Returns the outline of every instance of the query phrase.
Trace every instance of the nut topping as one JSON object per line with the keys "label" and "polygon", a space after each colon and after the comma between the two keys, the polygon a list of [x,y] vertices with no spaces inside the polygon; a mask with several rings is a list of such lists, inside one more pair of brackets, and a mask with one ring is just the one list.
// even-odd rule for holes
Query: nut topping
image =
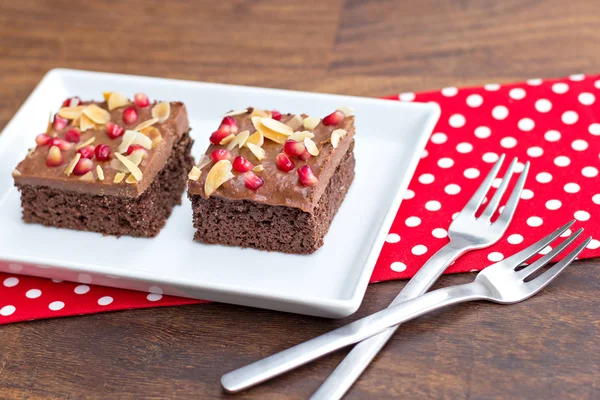
{"label": "nut topping", "polygon": [[64,173],[68,176],[70,176],[81,157],[81,155],[80,153],[76,153],[74,157],[66,167]]}
{"label": "nut topping", "polygon": [[92,171],[90,171],[88,172],[82,176],[81,176],[79,180],[87,182],[94,182],[94,176]]}
{"label": "nut topping", "polygon": [[14,177],[23,175],[21,173],[21,172],[16,169],[15,168],[12,172],[12,176]]}
{"label": "nut topping", "polygon": [[168,102],[163,102],[156,104],[152,109],[152,117],[158,119],[158,122],[162,123],[164,122],[169,118],[170,114],[170,103]]}
{"label": "nut topping", "polygon": [[126,157],[118,153],[115,153],[115,155],[119,161],[121,161],[125,166],[131,173],[135,178],[137,181],[141,181],[143,176],[143,175],[140,169],[131,161]]}
{"label": "nut topping", "polygon": [[188,175],[189,180],[198,181],[202,173],[202,171],[197,167],[195,166],[194,165]]}
{"label": "nut topping", "polygon": [[87,106],[78,106],[74,107],[63,107],[59,109],[58,114],[59,117],[69,120],[73,120],[81,115],[83,111]]}
{"label": "nut topping", "polygon": [[102,109],[102,108],[95,104],[89,104],[83,111],[83,115],[87,116],[92,121],[97,124],[103,125],[110,121],[110,113],[106,110]]}
{"label": "nut topping", "polygon": [[289,126],[271,118],[262,118],[260,121],[263,127],[265,127],[277,133],[282,134],[287,136],[291,135],[295,130]]}
{"label": "nut topping", "polygon": [[120,144],[117,149],[119,153],[125,153],[129,147],[133,142],[138,134],[138,132],[136,131],[131,130],[127,130],[123,136],[121,144]]}
{"label": "nut topping", "polygon": [[346,117],[354,116],[354,109],[346,106],[342,107],[338,107],[337,110],[342,111]]}
{"label": "nut topping", "polygon": [[258,165],[253,168],[252,171],[257,172],[262,172],[264,171],[264,167],[261,163],[261,165]]}
{"label": "nut topping", "polygon": [[102,167],[99,165],[97,165],[96,170],[97,175],[99,180],[102,181],[104,180],[104,173]]}
{"label": "nut topping", "polygon": [[153,125],[158,122],[158,118],[151,118],[141,123],[132,130],[134,130],[140,132],[145,128],[149,127]]}
{"label": "nut topping", "polygon": [[203,154],[197,164],[197,166],[200,170],[201,169],[207,165],[212,161],[210,157],[205,154]]}
{"label": "nut topping", "polygon": [[248,112],[247,108],[242,110],[234,110],[227,113],[223,116],[234,116],[244,114]]}
{"label": "nut topping", "polygon": [[152,148],[155,148],[159,146],[163,139],[161,134],[159,130],[157,128],[153,127],[148,127],[144,129],[141,133],[149,137],[152,141]]}
{"label": "nut topping", "polygon": [[248,143],[250,143],[260,147],[264,144],[264,138],[263,134],[259,131],[257,129],[257,131],[248,137],[245,144],[247,146]]}
{"label": "nut topping", "polygon": [[138,182],[134,176],[133,174],[130,174],[125,181],[126,183],[131,184],[136,183]]}
{"label": "nut topping", "polygon": [[232,133],[221,140],[219,144],[222,145],[226,145],[232,141],[236,135],[235,135]]}
{"label": "nut topping", "polygon": [[305,138],[304,140],[304,144],[308,153],[312,155],[313,156],[317,156],[319,155],[319,151],[315,143],[312,139],[308,138]]}
{"label": "nut topping", "polygon": [[76,150],[78,150],[82,148],[92,144],[95,140],[96,138],[97,137],[93,136],[91,138],[86,141],[82,143],[77,146],[76,145]]}
{"label": "nut topping", "polygon": [[121,172],[118,172],[115,176],[113,181],[114,183],[118,183],[122,182],[125,177],[125,173]]}
{"label": "nut topping", "polygon": [[220,160],[212,167],[208,173],[206,178],[204,190],[207,197],[211,195],[222,185],[226,182],[233,178],[235,176],[231,173],[232,165],[229,160]]}
{"label": "nut topping", "polygon": [[237,147],[241,148],[245,145],[249,138],[249,131],[245,130],[236,135],[231,141],[227,147],[227,150],[231,151],[232,150],[237,146]]}
{"label": "nut topping", "polygon": [[263,160],[265,156],[265,150],[258,146],[251,143],[247,143],[246,146],[253,154],[259,161]]}
{"label": "nut topping", "polygon": [[301,127],[303,126],[303,118],[299,115],[295,115],[285,124],[292,129],[292,132],[297,130]]}
{"label": "nut topping", "polygon": [[79,126],[81,131],[84,132],[90,129],[94,129],[97,125],[86,115],[82,114],[80,117],[79,122]]}
{"label": "nut topping", "polygon": [[319,118],[315,117],[308,117],[303,120],[303,124],[304,128],[309,130],[313,130],[319,125],[321,121]]}
{"label": "nut topping", "polygon": [[289,140],[292,140],[298,142],[303,142],[305,138],[310,138],[310,139],[314,138],[314,133],[307,131],[298,131],[289,136]]}
{"label": "nut topping", "polygon": [[337,148],[341,139],[346,136],[347,132],[346,130],[341,129],[337,129],[332,132],[331,137],[331,143],[333,147],[333,148]]}
{"label": "nut topping", "polygon": [[106,98],[106,94],[108,94],[108,99],[106,100],[107,102],[108,110],[111,111],[117,108],[123,107],[129,104],[130,104],[130,102],[128,98],[123,94],[118,92],[109,92],[104,94],[105,100]]}

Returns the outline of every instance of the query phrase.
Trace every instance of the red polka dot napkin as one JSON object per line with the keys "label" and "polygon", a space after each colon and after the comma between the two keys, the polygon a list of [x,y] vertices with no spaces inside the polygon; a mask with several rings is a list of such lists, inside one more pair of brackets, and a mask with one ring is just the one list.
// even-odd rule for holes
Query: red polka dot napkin
{"label": "red polka dot napkin", "polygon": [[[425,261],[447,242],[447,229],[454,214],[462,209],[500,154],[505,153],[508,160],[516,156],[520,158],[519,170],[527,159],[531,162],[530,174],[520,203],[509,230],[501,241],[492,247],[468,254],[451,266],[447,272],[464,272],[479,269],[510,255],[534,242],[555,228],[573,218],[594,238],[579,258],[588,258],[600,256],[600,226],[589,222],[600,212],[600,189],[598,182],[600,137],[600,76],[573,75],[561,80],[535,80],[509,85],[489,84],[479,88],[458,89],[453,87],[426,93],[405,93],[388,98],[394,100],[438,103],[442,110],[441,118],[424,153],[385,243],[371,278],[372,282],[412,277]],[[27,320],[92,313],[115,310],[199,303],[195,300],[164,296],[160,293],[144,293],[76,283],[62,282],[19,275],[19,265],[8,265],[13,274],[0,274],[0,324]],[[540,253],[551,251],[548,247]]]}

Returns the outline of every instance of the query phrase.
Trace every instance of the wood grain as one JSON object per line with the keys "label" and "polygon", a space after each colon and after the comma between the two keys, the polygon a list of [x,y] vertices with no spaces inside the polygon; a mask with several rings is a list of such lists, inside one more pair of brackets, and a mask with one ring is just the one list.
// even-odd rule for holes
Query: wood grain
{"label": "wood grain", "polygon": [[[502,1],[466,0],[447,2],[432,0],[376,1],[175,1],[20,1],[0,0],[0,129],[6,124],[49,68],[64,67],[198,80],[369,96],[438,88],[523,80],[529,78],[600,72],[598,53],[600,17],[595,0]],[[229,398],[294,399],[307,398],[345,355],[342,351],[281,378],[232,397],[221,392],[219,378],[224,373],[384,307],[406,282],[389,282],[370,286],[361,310],[352,318],[336,321],[219,304],[130,311],[8,325],[0,328],[0,399]],[[508,307],[474,302],[430,315],[403,326],[349,394],[348,399],[439,398],[462,399],[524,398],[531,399],[600,399],[600,262],[579,262],[542,293],[524,303]],[[469,274],[443,277],[439,286],[466,282],[473,277]]]}

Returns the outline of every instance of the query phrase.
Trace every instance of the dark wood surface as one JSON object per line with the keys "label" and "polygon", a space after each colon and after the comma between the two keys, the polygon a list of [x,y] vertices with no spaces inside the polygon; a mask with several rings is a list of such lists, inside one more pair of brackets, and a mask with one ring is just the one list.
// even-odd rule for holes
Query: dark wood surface
{"label": "dark wood surface", "polygon": [[[56,1],[0,0],[0,129],[6,124],[48,69],[62,67],[369,96],[430,89],[566,75],[575,72],[600,73],[600,15],[596,0],[500,1],[468,0],[340,1],[314,0],[298,2],[276,1]],[[228,398],[295,399],[307,398],[345,355],[342,351],[285,376],[233,397],[220,392],[219,377],[224,373],[384,307],[406,282],[389,282],[370,286],[363,305],[354,317],[336,321],[219,304],[130,311],[8,325],[0,328],[0,399]],[[596,399],[600,398],[600,262],[579,262],[542,293],[526,302],[511,307],[480,303],[463,304],[404,325],[349,394],[348,399],[429,398],[468,399]],[[458,284],[473,278],[467,274],[441,278],[439,285]]]}

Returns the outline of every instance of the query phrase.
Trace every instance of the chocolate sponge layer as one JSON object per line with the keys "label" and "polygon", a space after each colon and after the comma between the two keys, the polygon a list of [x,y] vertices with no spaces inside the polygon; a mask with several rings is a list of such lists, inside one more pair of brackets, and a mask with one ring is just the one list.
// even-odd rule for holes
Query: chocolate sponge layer
{"label": "chocolate sponge layer", "polygon": [[194,240],[210,244],[218,244],[297,254],[311,254],[323,245],[323,239],[353,180],[355,163],[353,152],[354,144],[352,143],[342,161],[338,166],[318,204],[311,214],[296,208],[263,204],[246,200],[232,200],[216,197],[206,199],[199,195],[189,195],[192,202],[194,226],[197,230]]}
{"label": "chocolate sponge layer", "polygon": [[194,161],[190,154],[193,141],[186,132],[176,144],[174,144],[170,158],[151,184],[140,196],[133,198],[104,195],[96,195],[60,190],[44,186],[20,185],[23,218],[24,222],[78,230],[99,232],[105,235],[147,237],[155,237],[165,224],[175,205],[181,204],[181,198],[187,182],[187,174],[193,165]]}

